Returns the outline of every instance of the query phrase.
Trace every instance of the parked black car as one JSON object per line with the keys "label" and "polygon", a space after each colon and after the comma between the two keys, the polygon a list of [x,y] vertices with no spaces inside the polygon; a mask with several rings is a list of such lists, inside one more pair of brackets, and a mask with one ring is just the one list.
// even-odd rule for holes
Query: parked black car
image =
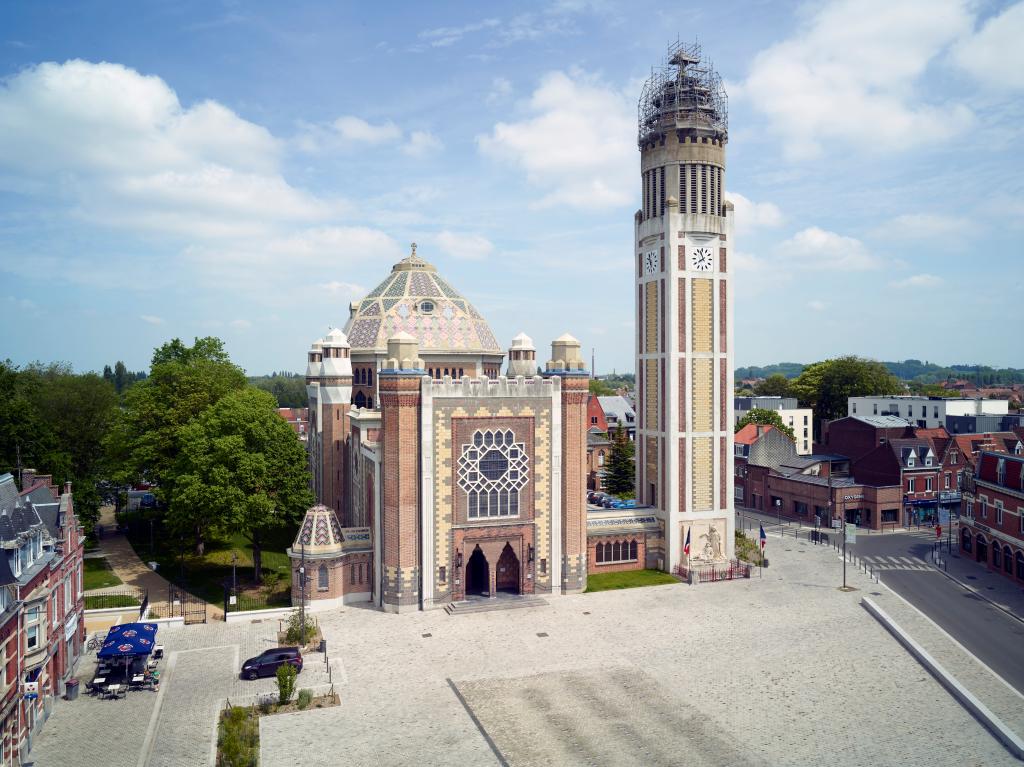
{"label": "parked black car", "polygon": [[250,679],[267,676],[274,676],[279,668],[286,663],[296,666],[296,673],[300,673],[303,666],[303,659],[299,647],[280,647],[268,650],[255,657],[247,660],[242,664],[241,676]]}

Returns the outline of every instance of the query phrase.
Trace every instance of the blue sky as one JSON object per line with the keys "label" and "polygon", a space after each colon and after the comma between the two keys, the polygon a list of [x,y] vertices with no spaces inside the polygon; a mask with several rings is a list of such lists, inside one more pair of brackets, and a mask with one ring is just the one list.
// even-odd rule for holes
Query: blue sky
{"label": "blue sky", "polygon": [[348,317],[348,304],[378,283],[412,243],[485,313],[502,344],[524,329],[543,353],[551,339],[568,330],[596,351],[598,372],[633,367],[632,222],[640,192],[635,123],[639,88],[672,39],[700,40],[726,81],[730,105],[727,189],[736,206],[736,364],[811,360],[840,354],[1023,366],[1019,315],[1024,237],[1024,45],[1024,4],[938,0],[798,4],[729,2],[677,7],[647,2],[462,3],[50,2],[7,1],[0,9],[0,357],[69,361],[80,370],[123,359],[132,368],[146,367],[153,347],[174,336],[220,335],[235,360],[253,373],[302,369],[308,343]]}

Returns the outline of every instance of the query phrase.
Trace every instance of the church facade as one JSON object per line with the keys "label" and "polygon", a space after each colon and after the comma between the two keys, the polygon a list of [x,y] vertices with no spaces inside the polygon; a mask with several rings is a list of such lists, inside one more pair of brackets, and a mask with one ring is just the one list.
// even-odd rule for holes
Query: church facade
{"label": "church facade", "polygon": [[313,344],[308,354],[307,385],[310,406],[308,444],[314,489],[321,504],[308,512],[291,551],[297,602],[305,574],[306,599],[322,602],[370,601],[387,611],[437,608],[476,595],[547,595],[582,592],[586,587],[586,409],[589,379],[576,338],[565,334],[551,343],[551,355],[539,374],[533,342],[522,333],[512,340],[507,367],[503,372],[504,356],[483,316],[414,250],[396,265],[387,279],[364,299],[351,305],[349,322]]}
{"label": "church facade", "polygon": [[576,339],[566,334],[555,340],[541,370],[532,341],[522,333],[511,340],[507,359],[482,315],[414,249],[365,299],[352,303],[347,324],[313,343],[308,353],[309,426],[307,443],[318,506],[308,511],[292,549],[294,602],[304,598],[321,606],[358,600],[395,612],[453,605],[473,596],[570,594],[585,591],[589,573],[646,567],[684,574],[691,566],[725,564],[734,554],[732,390],[733,370],[732,289],[733,207],[724,199],[727,104],[720,78],[696,47],[676,43],[644,87],[638,110],[642,206],[634,218],[636,325],[636,509],[616,511],[587,507],[588,374]]}

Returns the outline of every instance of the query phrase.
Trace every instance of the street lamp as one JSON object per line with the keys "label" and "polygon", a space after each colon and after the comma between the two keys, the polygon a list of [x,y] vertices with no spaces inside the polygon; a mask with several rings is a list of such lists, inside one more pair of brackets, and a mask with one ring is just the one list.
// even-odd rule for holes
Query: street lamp
{"label": "street lamp", "polygon": [[237,564],[238,558],[237,553],[233,549],[232,554],[233,578],[233,590],[237,595]]}
{"label": "street lamp", "polygon": [[778,518],[778,523],[780,530],[780,537],[782,534],[781,511],[782,501],[778,498],[774,498],[774,505],[776,506]]}

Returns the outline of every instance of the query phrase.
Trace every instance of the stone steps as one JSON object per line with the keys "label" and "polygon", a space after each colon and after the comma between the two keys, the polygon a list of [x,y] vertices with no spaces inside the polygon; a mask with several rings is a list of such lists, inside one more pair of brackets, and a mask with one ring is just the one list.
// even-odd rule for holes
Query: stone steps
{"label": "stone steps", "polygon": [[544,606],[548,604],[546,600],[537,596],[522,596],[512,598],[508,597],[492,599],[484,599],[455,602],[446,605],[444,609],[451,615],[457,615],[493,611],[518,609],[531,607]]}

